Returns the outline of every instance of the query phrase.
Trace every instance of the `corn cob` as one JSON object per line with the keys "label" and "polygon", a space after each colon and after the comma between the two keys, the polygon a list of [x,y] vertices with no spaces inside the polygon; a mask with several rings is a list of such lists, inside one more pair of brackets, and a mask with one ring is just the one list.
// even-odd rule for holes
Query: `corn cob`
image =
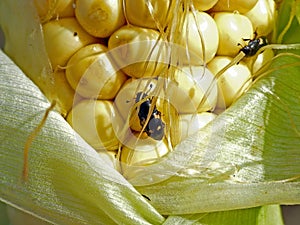
{"label": "corn cob", "polygon": [[[211,117],[228,107],[241,95],[251,83],[251,70],[257,71],[261,65],[255,64],[255,69],[249,68],[243,62],[218,75],[221,70],[218,59],[224,59],[222,68],[238,54],[242,46],[246,46],[253,37],[255,31],[265,36],[269,35],[274,22],[274,5],[271,1],[257,0],[258,1],[224,3],[225,1],[208,1],[204,4],[200,1],[194,1],[194,5],[189,1],[137,1],[141,6],[140,13],[133,13],[132,1],[98,2],[91,3],[84,1],[69,2],[64,4],[59,1],[43,5],[39,2],[35,2],[44,35],[45,48],[51,65],[52,75],[55,81],[64,80],[58,89],[70,90],[67,98],[60,94],[54,94],[64,117],[68,112],[68,120],[72,126],[72,121],[84,117],[84,114],[75,119],[73,115],[85,103],[95,104],[115,101],[115,107],[103,107],[109,111],[97,113],[92,109],[91,121],[95,121],[100,117],[107,116],[107,121],[111,121],[109,130],[114,129],[102,144],[103,128],[94,122],[91,129],[79,126],[74,128],[94,149],[119,150],[117,159],[126,164],[131,164],[123,153],[136,150],[134,146],[127,147],[126,143],[133,142],[126,135],[131,132],[130,137],[137,141],[150,138],[157,130],[149,125],[152,119],[166,125],[163,129],[164,136],[153,144],[165,143],[170,152],[181,140],[185,133],[190,134],[197,129],[192,119],[187,127],[192,129],[182,128],[185,118],[196,116],[204,112],[211,113]],[[253,16],[258,8],[257,4],[266,6],[267,12],[262,22]],[[237,86],[231,82],[232,71],[239,73],[240,81]],[[158,159],[167,152],[152,149],[151,160],[155,154]],[[149,112],[145,119],[140,116],[145,109],[146,104]],[[136,101],[139,91],[148,95]],[[128,83],[138,83],[126,93]],[[97,141],[89,140],[89,136],[96,137]],[[145,79],[149,81],[146,85],[140,85]],[[243,72],[234,70],[243,67]],[[198,130],[202,125],[202,121],[198,123]],[[119,122],[126,127],[120,128]],[[131,106],[126,111],[124,106]],[[110,113],[117,116],[109,117]],[[152,80],[156,85],[150,85]],[[90,108],[82,107],[84,111]],[[107,142],[108,139],[117,141]],[[137,156],[136,163],[140,163]]]}

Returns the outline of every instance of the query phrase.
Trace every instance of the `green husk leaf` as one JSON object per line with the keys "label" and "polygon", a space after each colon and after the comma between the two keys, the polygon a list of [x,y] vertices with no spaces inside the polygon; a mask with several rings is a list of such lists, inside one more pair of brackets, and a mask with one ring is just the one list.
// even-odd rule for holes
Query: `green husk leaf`
{"label": "green husk leaf", "polygon": [[171,216],[167,218],[163,225],[221,225],[219,224],[226,225],[241,225],[239,224],[248,225],[266,225],[270,224],[275,225],[283,225],[283,222],[280,207],[277,205],[271,205],[267,206],[264,206],[247,209],[234,210],[230,211],[223,211],[212,213],[208,213],[188,215],[176,216]]}
{"label": "green husk leaf", "polygon": [[[274,33],[273,32],[274,38],[273,42],[276,43],[282,44],[283,43],[289,44],[294,43],[299,43],[300,41],[300,1],[298,0],[285,0],[280,3],[278,12],[278,16],[276,24],[276,29]],[[299,53],[299,49],[298,52],[296,53]]]}
{"label": "green husk leaf", "polygon": [[8,208],[5,206],[7,205],[1,202],[0,203],[0,225],[9,225],[9,221],[6,208]]}
{"label": "green husk leaf", "polygon": [[6,210],[9,221],[7,224],[12,225],[49,225],[52,224],[44,220],[42,220],[30,214],[11,206],[7,205],[6,206]]}
{"label": "green husk leaf", "polygon": [[0,52],[0,86],[1,94],[0,98],[1,106],[0,112],[1,116],[0,126],[1,140],[0,157],[0,200],[49,221],[59,224],[161,224],[164,219],[147,201],[144,197],[135,190],[116,170],[112,168],[88,145],[76,134],[58,112],[51,112],[40,134],[35,138],[30,150],[29,165],[30,173],[28,182],[22,182],[23,149],[30,132],[36,127],[42,118],[46,109],[50,104],[40,91],[3,52]]}

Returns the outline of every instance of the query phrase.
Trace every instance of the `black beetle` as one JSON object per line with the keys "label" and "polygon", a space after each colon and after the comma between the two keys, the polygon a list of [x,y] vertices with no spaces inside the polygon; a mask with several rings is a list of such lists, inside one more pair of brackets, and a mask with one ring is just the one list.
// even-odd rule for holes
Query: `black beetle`
{"label": "black beetle", "polygon": [[266,37],[262,36],[257,38],[257,32],[254,32],[254,38],[252,39],[243,39],[243,41],[249,41],[247,45],[246,46],[242,46],[241,44],[238,44],[238,45],[243,47],[239,51],[244,53],[246,57],[254,56],[260,48],[267,45],[268,43]]}
{"label": "black beetle", "polygon": [[143,101],[140,106],[139,108],[138,115],[140,122],[140,124],[143,128],[145,125],[145,131],[149,137],[150,137],[156,140],[160,140],[164,137],[164,133],[165,123],[162,121],[161,116],[161,112],[157,109],[155,104],[153,110],[151,113],[148,123],[146,125],[146,122],[149,112],[151,108],[152,100],[153,98],[148,97],[148,95],[142,92],[138,92],[136,96],[136,102],[143,100],[141,101]]}

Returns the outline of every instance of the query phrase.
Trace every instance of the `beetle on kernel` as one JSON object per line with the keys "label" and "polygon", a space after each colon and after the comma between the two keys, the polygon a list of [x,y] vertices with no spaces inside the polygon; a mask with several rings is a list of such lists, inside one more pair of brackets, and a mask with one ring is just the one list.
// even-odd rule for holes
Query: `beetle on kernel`
{"label": "beetle on kernel", "polygon": [[[140,106],[139,108],[138,115],[140,121],[140,125],[145,128],[145,132],[146,132],[148,136],[156,140],[160,140],[164,137],[164,133],[165,123],[162,121],[161,116],[161,112],[157,109],[155,104],[151,113],[150,111],[152,102],[153,98],[147,97],[148,95],[147,94],[142,92],[138,92],[136,96],[136,102],[141,101],[143,101]],[[148,123],[146,124],[149,113],[150,112],[150,116]]]}
{"label": "beetle on kernel", "polygon": [[242,47],[239,52],[243,52],[245,54],[245,58],[246,57],[254,56],[260,48],[267,45],[268,43],[266,37],[262,36],[261,37],[257,37],[257,33],[255,30],[254,34],[254,38],[252,39],[244,39],[243,37],[243,41],[248,41],[248,44],[246,46],[242,46],[239,42],[238,45]]}

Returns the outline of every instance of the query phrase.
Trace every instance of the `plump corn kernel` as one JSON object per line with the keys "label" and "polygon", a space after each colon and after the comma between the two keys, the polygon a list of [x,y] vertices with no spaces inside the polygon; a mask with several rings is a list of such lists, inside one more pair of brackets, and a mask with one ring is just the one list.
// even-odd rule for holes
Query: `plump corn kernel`
{"label": "plump corn kernel", "polygon": [[76,95],[74,91],[69,84],[66,78],[65,73],[66,72],[59,70],[61,71],[58,71],[53,74],[54,78],[54,81],[56,89],[56,99],[58,106],[61,110],[61,114],[65,117],[70,110],[71,110],[72,106],[82,99],[81,97]]}
{"label": "plump corn kernel", "polygon": [[107,100],[82,100],[71,110],[67,117],[67,121],[73,128],[76,131],[82,136],[85,141],[91,145],[94,149],[99,150],[115,150],[118,148],[119,142],[116,136],[112,125],[112,121],[114,112],[113,103]]}
{"label": "plump corn kernel", "polygon": [[108,47],[112,56],[117,63],[120,68],[128,75],[135,78],[148,77],[152,76],[153,77],[159,75],[163,68],[165,68],[166,56],[163,43],[157,43],[159,36],[159,32],[153,29],[149,29],[133,26],[123,26],[111,35],[108,42]]}
{"label": "plump corn kernel", "polygon": [[274,26],[275,10],[275,2],[272,0],[258,0],[255,6],[249,11],[244,15],[248,17],[252,23],[254,29],[258,34],[260,36],[265,36],[269,34],[272,30]]}
{"label": "plump corn kernel", "polygon": [[217,99],[217,85],[214,79],[214,75],[206,68],[202,66],[194,66],[190,67],[186,66],[186,67],[176,69],[171,81],[169,81],[166,91],[166,95],[168,96],[170,102],[176,109],[180,113],[193,113],[206,111],[214,109]]}
{"label": "plump corn kernel", "polygon": [[178,119],[177,124],[177,126],[172,126],[171,129],[171,135],[173,142],[172,144],[175,146],[186,138],[195,133],[205,126],[214,119],[215,119],[217,115],[213,113],[209,112],[200,112],[202,113],[192,114],[179,114],[177,118]]}
{"label": "plump corn kernel", "polygon": [[87,32],[95,37],[99,37],[104,38],[108,37],[116,30],[120,27],[125,24],[125,18],[123,14],[122,0],[111,0],[107,1],[99,0],[77,0],[76,3],[75,14],[78,21]]}
{"label": "plump corn kernel", "polygon": [[[129,23],[137,26],[155,29],[164,29],[169,22],[171,15],[172,10],[173,12],[174,6],[174,1],[168,0],[149,0],[151,1],[137,0],[134,1],[130,0],[125,0],[124,5],[125,7],[126,17]],[[150,12],[148,6],[152,7]]]}
{"label": "plump corn kernel", "polygon": [[240,13],[245,13],[252,9],[257,2],[259,0],[247,0],[249,1],[241,0],[218,0],[217,4],[212,8],[212,11],[217,11],[219,12],[228,11],[230,12],[237,11]]}
{"label": "plump corn kernel", "polygon": [[216,114],[209,112],[201,112],[203,113],[193,114],[180,114],[179,117],[179,124],[181,132],[181,140],[183,140],[187,137],[193,134],[205,126],[211,121],[216,118]]}
{"label": "plump corn kernel", "polygon": [[270,62],[274,56],[274,53],[272,49],[267,49],[265,50],[256,57],[258,58],[249,58],[244,60],[244,61],[247,65],[251,71],[252,74],[254,74],[268,62]]}
{"label": "plump corn kernel", "polygon": [[212,8],[218,1],[219,0],[193,0],[194,7],[198,10],[201,11],[206,11]]}
{"label": "plump corn kernel", "polygon": [[[165,156],[170,152],[167,145],[167,141],[165,139],[161,141],[156,141],[148,137],[138,140],[137,144],[135,144],[136,140],[136,137],[132,137],[129,142],[129,146],[124,145],[121,151],[121,156],[120,158],[122,170],[122,174],[127,180],[135,179],[137,175],[140,176],[145,176],[147,173],[147,166],[158,163],[163,159],[161,158]],[[154,183],[157,178],[154,178]]]}
{"label": "plump corn kernel", "polygon": [[135,137],[134,134],[124,145],[122,148],[121,155],[121,162],[122,162],[130,166],[143,166],[148,165],[154,163],[169,152],[169,149],[166,140],[164,139],[160,141],[153,140],[153,139],[148,137],[139,139],[137,141],[137,137],[138,133]]}
{"label": "plump corn kernel", "polygon": [[127,76],[118,69],[113,61],[109,57],[107,53],[107,47],[101,44],[92,44],[82,48],[75,53],[70,59],[66,67],[66,76],[68,81],[72,87],[76,92],[84,97],[88,98],[105,99],[113,99],[127,78]]}
{"label": "plump corn kernel", "polygon": [[[209,62],[215,55],[217,51],[219,42],[219,38],[218,29],[216,24],[212,17],[208,14],[204,12],[196,11],[195,14],[195,19],[192,12],[189,12],[184,22],[182,33],[181,43],[184,48],[184,53],[186,53],[186,47],[189,52],[189,58],[186,56],[180,59],[186,64],[199,65],[203,65],[203,62]],[[202,44],[205,46],[205,51],[203,52]],[[201,34],[200,36],[199,31]]]}
{"label": "plump corn kernel", "polygon": [[96,41],[98,40],[91,36],[85,31],[82,28],[78,23],[75,18],[62,18],[64,19],[54,20],[50,21],[43,25],[43,29],[45,45],[52,67],[55,69],[59,66],[65,66],[70,57],[78,50],[83,47],[89,44],[98,42]]}
{"label": "plump corn kernel", "polygon": [[254,31],[252,25],[251,21],[245,16],[237,13],[221,12],[219,13],[215,13],[213,17],[217,25],[219,33],[219,46],[217,52],[218,55],[224,55],[233,57],[237,55],[241,48],[238,44],[244,44],[243,39],[252,39]]}
{"label": "plump corn kernel", "polygon": [[[227,108],[231,105],[233,101],[241,95],[245,89],[251,82],[251,75],[250,71],[246,65],[242,61],[238,64],[233,66],[226,70],[218,80],[219,89],[224,99]],[[208,65],[208,67],[212,73],[217,74],[219,71],[233,60],[233,58],[226,56],[216,56]],[[224,102],[223,100],[219,100],[218,103]]]}
{"label": "plump corn kernel", "polygon": [[75,14],[73,4],[74,4],[73,0],[34,0],[34,3],[36,7],[39,16],[42,22],[45,22],[51,20],[49,19],[58,18],[74,17]]}

